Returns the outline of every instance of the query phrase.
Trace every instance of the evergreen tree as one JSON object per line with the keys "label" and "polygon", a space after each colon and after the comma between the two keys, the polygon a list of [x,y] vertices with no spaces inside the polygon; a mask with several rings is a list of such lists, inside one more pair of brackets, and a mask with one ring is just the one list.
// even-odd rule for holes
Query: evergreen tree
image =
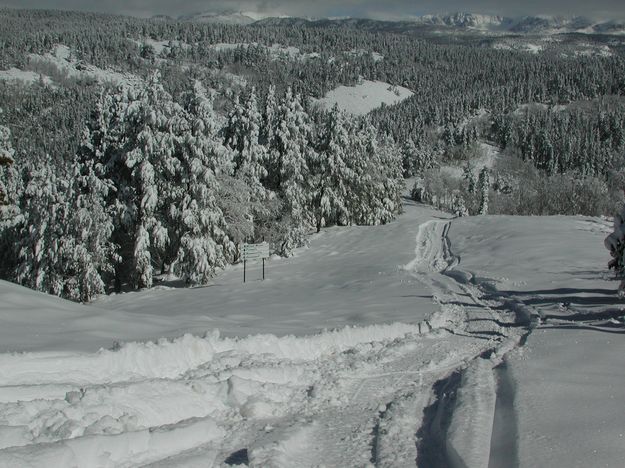
{"label": "evergreen tree", "polygon": [[264,166],[266,155],[266,149],[259,140],[262,119],[258,109],[256,91],[253,87],[245,103],[241,104],[237,98],[234,108],[230,114],[228,125],[226,129],[226,145],[235,152],[234,159],[235,166],[234,171],[235,176],[243,180],[251,189],[252,197],[256,200],[263,200],[268,196],[261,181],[268,175]]}
{"label": "evergreen tree", "polygon": [[335,105],[327,116],[322,133],[318,154],[315,159],[313,202],[317,231],[324,225],[338,224],[342,225],[349,224],[351,218],[348,206],[348,198],[349,184],[354,178],[353,171],[347,163],[349,151],[351,144],[349,131],[345,116]]}
{"label": "evergreen tree", "polygon": [[304,244],[313,219],[309,210],[309,185],[310,178],[307,161],[315,159],[311,142],[312,129],[310,121],[301,104],[299,96],[293,94],[289,87],[279,109],[275,134],[275,145],[274,149],[277,156],[278,170],[277,190],[282,202],[282,220],[287,226],[281,236],[279,244],[279,254],[289,254],[294,248]]}
{"label": "evergreen tree", "polygon": [[[390,136],[386,136],[379,141],[375,153],[369,155],[368,173],[373,175],[370,192],[373,196],[372,205],[368,210],[371,214],[364,224],[384,224],[393,220],[402,210],[402,196],[405,186],[402,174],[402,163],[400,150]],[[369,134],[373,136],[375,128],[370,126]]]}
{"label": "evergreen tree", "polygon": [[463,172],[462,177],[466,184],[467,192],[471,194],[475,193],[477,184],[475,177],[474,171],[473,167],[468,160],[463,168]]}
{"label": "evergreen tree", "polygon": [[112,180],[117,190],[115,203],[116,223],[113,239],[120,247],[120,254],[124,263],[117,268],[117,287],[126,282],[137,288],[143,288],[152,286],[154,266],[160,266],[162,272],[168,271],[176,258],[177,249],[173,248],[167,227],[176,211],[176,204],[182,197],[185,188],[180,184],[180,133],[185,127],[185,112],[162,87],[159,74],[155,73],[150,78],[145,88],[138,92],[131,89],[123,90],[115,96],[103,97],[102,116],[96,119],[94,138],[101,134],[105,136],[96,138],[97,148],[106,169],[106,176]]}
{"label": "evergreen tree", "polygon": [[114,226],[110,208],[104,203],[115,189],[111,181],[103,176],[103,168],[96,160],[80,158],[73,164],[71,181],[67,199],[68,209],[60,243],[61,268],[63,272],[64,284],[62,292],[63,296],[76,301],[88,302],[98,295],[105,293],[115,270],[115,265],[121,260],[117,252],[117,246],[111,241]]}
{"label": "evergreen tree", "polygon": [[[267,201],[272,199],[273,195],[267,191],[262,182],[268,175],[265,165],[267,157],[267,148],[261,144],[259,139],[262,119],[258,109],[256,90],[252,88],[246,102],[242,105],[237,98],[233,109],[230,114],[228,124],[225,131],[226,135],[226,144],[234,153],[234,177],[243,182],[247,188],[244,193],[248,196],[247,202],[251,208],[248,213],[252,225],[260,228],[251,233],[251,237],[262,237],[260,226],[264,225],[272,215]],[[243,239],[247,240],[261,240],[259,239]]]}
{"label": "evergreen tree", "polygon": [[460,191],[456,190],[453,193],[452,203],[451,210],[455,216],[460,217],[469,216],[469,212],[466,206],[465,200]]}
{"label": "evergreen tree", "polygon": [[170,232],[176,232],[177,256],[174,270],[177,275],[185,278],[188,283],[206,283],[214,274],[216,268],[221,268],[233,260],[234,246],[226,232],[226,221],[217,201],[219,188],[217,174],[228,175],[231,171],[231,152],[221,144],[211,99],[201,83],[196,82],[187,99],[186,109],[190,119],[190,127],[186,130],[181,155],[180,182],[183,187],[182,197],[171,210],[172,216]]}
{"label": "evergreen tree", "polygon": [[0,231],[4,228],[6,228],[16,221],[17,209],[15,203],[16,193],[17,175],[16,171],[13,167],[14,163],[14,150],[12,147],[10,130],[4,126],[0,126]]}
{"label": "evergreen tree", "polygon": [[63,231],[69,220],[69,209],[66,203],[69,188],[69,184],[62,178],[57,177],[55,169],[48,163],[44,163],[39,167],[25,165],[24,172],[27,180],[22,198],[20,202],[25,218],[18,228],[16,237],[17,263],[16,279],[19,283],[36,290],[59,296],[63,293],[65,276],[62,270],[63,238]]}

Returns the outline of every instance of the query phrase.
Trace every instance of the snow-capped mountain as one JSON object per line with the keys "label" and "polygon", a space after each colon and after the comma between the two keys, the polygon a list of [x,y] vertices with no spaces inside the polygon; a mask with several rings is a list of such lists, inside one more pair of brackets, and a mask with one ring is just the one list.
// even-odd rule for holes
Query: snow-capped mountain
{"label": "snow-capped mountain", "polygon": [[462,12],[450,13],[452,14],[434,15],[426,15],[414,18],[415,23],[426,25],[448,27],[466,30],[476,30],[496,32],[507,32],[527,34],[535,34],[580,33],[625,33],[625,22],[614,21],[596,22],[584,17],[569,17],[540,15],[536,16],[510,17],[477,14]]}
{"label": "snow-capped mountain", "polygon": [[273,17],[284,18],[285,16],[281,15],[263,14],[263,13],[248,11],[233,11],[213,12],[208,11],[181,16],[177,18],[182,21],[229,24],[247,25],[269,17]]}
{"label": "snow-capped mountain", "polygon": [[625,21],[612,20],[596,22],[584,17],[536,16],[510,17],[459,12],[447,14],[432,14],[421,16],[408,16],[391,20],[381,20],[357,18],[319,18],[315,19],[265,15],[254,13],[238,13],[232,14],[207,14],[191,16],[183,19],[193,21],[207,21],[234,24],[249,24],[260,21],[265,25],[297,26],[302,27],[325,27],[348,26],[379,32],[403,33],[424,30],[472,32],[503,34],[509,33],[516,34],[541,35],[569,33],[625,34]]}
{"label": "snow-capped mountain", "polygon": [[415,18],[415,21],[421,23],[442,26],[447,26],[463,28],[467,28],[490,29],[496,27],[500,27],[506,20],[506,18],[499,16],[485,15],[460,12],[441,15],[426,15]]}

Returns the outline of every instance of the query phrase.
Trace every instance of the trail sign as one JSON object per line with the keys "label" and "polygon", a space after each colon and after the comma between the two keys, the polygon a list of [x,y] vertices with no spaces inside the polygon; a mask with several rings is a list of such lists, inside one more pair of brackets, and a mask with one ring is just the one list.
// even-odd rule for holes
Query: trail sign
{"label": "trail sign", "polygon": [[249,244],[245,243],[243,244],[242,253],[244,267],[243,272],[243,281],[245,284],[246,278],[246,267],[247,261],[253,261],[257,260],[262,259],[262,265],[263,281],[265,278],[265,259],[269,257],[269,244],[266,242],[258,244]]}
{"label": "trail sign", "polygon": [[248,261],[262,259],[269,257],[269,244],[266,242],[258,244],[243,244],[243,257],[244,261]]}

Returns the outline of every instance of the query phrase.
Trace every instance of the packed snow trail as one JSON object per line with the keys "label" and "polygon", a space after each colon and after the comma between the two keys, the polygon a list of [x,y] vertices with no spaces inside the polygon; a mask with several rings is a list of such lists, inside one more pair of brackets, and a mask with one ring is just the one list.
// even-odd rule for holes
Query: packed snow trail
{"label": "packed snow trail", "polygon": [[[417,226],[415,258],[391,277],[418,290],[430,290],[439,310],[420,322],[347,327],[310,336],[251,335],[245,338],[223,337],[217,333],[144,343],[130,343],[95,353],[56,352],[46,353],[0,354],[0,466],[224,466],[240,464],[251,466],[426,466],[422,441],[440,438],[444,463],[455,466],[487,467],[495,401],[493,369],[518,342],[523,331],[513,326],[516,314],[494,310],[503,304],[485,298],[478,279],[457,269],[459,259],[453,255],[448,236],[449,220],[430,220]],[[452,375],[462,375],[453,405],[446,408],[436,387]],[[425,415],[432,411],[448,415],[436,429]],[[336,264],[330,276],[339,277],[341,265]]]}

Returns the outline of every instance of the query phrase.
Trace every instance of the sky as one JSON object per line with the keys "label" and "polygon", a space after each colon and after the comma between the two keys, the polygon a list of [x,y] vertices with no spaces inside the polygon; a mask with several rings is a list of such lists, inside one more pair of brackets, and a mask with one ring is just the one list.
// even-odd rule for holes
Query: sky
{"label": "sky", "polygon": [[102,12],[147,17],[158,14],[166,14],[174,17],[197,12],[220,12],[226,10],[259,12],[269,15],[284,15],[310,17],[329,17],[342,16],[363,17],[379,19],[399,19],[406,17],[431,13],[440,13],[460,11],[511,16],[543,14],[565,16],[586,16],[597,19],[625,19],[625,0],[532,0],[349,0],[174,0],[0,0],[0,5],[21,8],[59,9]]}

